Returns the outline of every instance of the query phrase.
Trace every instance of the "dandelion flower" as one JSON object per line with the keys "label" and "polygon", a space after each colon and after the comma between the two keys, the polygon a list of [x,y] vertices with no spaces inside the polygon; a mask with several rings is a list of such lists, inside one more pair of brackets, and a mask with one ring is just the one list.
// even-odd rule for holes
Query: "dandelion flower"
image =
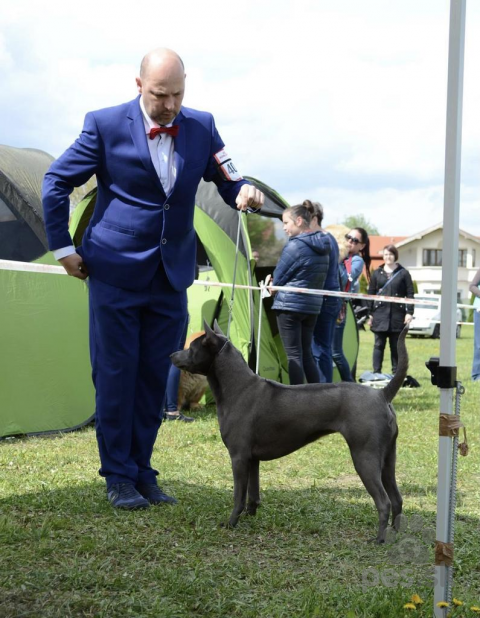
{"label": "dandelion flower", "polygon": [[436,607],[445,608],[449,607],[449,603],[445,602],[446,601],[441,601],[436,604],[438,606]]}
{"label": "dandelion flower", "polygon": [[480,613],[480,607],[476,606],[472,606],[471,608],[470,606],[470,610],[476,612],[476,613]]}
{"label": "dandelion flower", "polygon": [[411,609],[416,610],[416,607],[414,603],[407,603],[403,606],[405,610],[406,609]]}
{"label": "dandelion flower", "polygon": [[455,606],[462,606],[464,603],[462,601],[455,598],[453,598],[453,601],[452,601]]}
{"label": "dandelion flower", "polygon": [[411,602],[417,605],[418,604],[422,604],[424,603],[420,596],[418,594],[414,594],[411,598]]}

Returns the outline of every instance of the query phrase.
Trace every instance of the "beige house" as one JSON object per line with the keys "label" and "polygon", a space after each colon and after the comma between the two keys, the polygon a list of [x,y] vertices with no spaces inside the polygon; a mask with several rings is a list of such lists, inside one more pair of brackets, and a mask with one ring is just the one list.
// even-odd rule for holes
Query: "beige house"
{"label": "beige house", "polygon": [[[399,253],[399,262],[410,271],[412,279],[416,281],[419,293],[440,293],[441,289],[442,265],[443,224],[440,223],[395,243]],[[480,265],[480,238],[459,229],[457,302],[470,299],[469,285]]]}

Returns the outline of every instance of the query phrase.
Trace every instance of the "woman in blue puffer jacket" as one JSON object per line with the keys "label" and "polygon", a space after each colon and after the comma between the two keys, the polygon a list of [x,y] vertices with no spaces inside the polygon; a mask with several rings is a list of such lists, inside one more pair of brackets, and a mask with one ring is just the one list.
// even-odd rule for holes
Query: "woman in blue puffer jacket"
{"label": "woman in blue puffer jacket", "polygon": [[[331,247],[329,238],[318,234],[309,228],[313,212],[312,203],[306,199],[303,204],[286,209],[282,215],[284,231],[290,238],[283,250],[273,276],[273,285],[313,289],[322,289],[327,275]],[[305,380],[309,383],[320,382],[319,370],[312,353],[312,340],[314,327],[322,305],[322,296],[297,292],[285,292],[281,290],[276,293],[272,309],[277,312],[277,321],[281,338],[287,355],[290,384],[303,384]]]}

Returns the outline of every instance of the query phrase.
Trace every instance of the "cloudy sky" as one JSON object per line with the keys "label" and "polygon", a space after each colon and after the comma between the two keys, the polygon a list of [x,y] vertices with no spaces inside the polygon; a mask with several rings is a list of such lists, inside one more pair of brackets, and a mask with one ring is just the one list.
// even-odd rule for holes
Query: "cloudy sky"
{"label": "cloudy sky", "polygon": [[[86,111],[132,100],[136,95],[135,78],[142,55],[153,47],[168,46],[178,51],[186,63],[187,85],[184,105],[212,111],[227,149],[242,173],[262,179],[294,204],[307,197],[324,203],[327,224],[341,222],[347,215],[362,214],[386,235],[409,235],[442,221],[443,212],[449,0],[241,0],[185,0],[174,3],[161,1],[86,0],[76,3],[54,0],[4,0],[0,17],[0,142],[11,146],[40,148],[57,157],[79,135]],[[480,3],[467,1],[460,228],[480,236],[480,21]]]}

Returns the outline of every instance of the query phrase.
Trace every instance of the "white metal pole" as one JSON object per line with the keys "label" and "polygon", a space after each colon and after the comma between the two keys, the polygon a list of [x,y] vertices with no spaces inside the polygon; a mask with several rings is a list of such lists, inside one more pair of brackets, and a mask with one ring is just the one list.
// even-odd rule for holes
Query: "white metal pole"
{"label": "white metal pole", "polygon": [[[441,332],[440,347],[440,367],[451,368],[455,367],[456,317],[458,262],[459,206],[460,186],[463,83],[466,0],[451,0],[450,9],[447,109],[445,165],[442,270]],[[453,486],[451,482],[453,439],[449,437],[439,436],[438,465],[437,512],[436,540],[442,543],[453,543],[453,524],[450,520],[450,504]],[[451,566],[435,564],[434,612],[436,617],[441,618],[445,615],[444,610],[436,606],[439,601],[451,601]],[[440,388],[440,413],[453,414],[453,388]]]}

